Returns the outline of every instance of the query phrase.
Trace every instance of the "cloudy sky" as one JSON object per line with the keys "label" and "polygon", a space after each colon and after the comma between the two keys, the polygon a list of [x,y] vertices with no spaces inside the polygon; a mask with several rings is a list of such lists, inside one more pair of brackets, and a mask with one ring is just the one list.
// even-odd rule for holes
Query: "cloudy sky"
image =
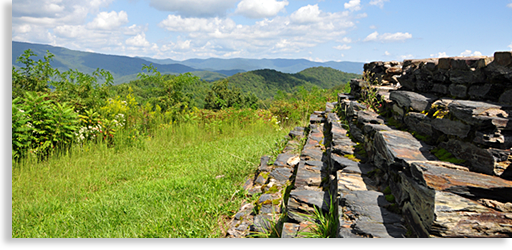
{"label": "cloudy sky", "polygon": [[495,51],[512,50],[512,0],[434,0],[422,1],[398,0],[160,0],[12,0],[12,40],[46,44],[78,50],[118,55],[137,56],[183,60],[191,58],[304,58],[316,61],[350,61],[365,62],[379,60],[402,60],[406,58],[421,58],[451,56],[492,55]]}

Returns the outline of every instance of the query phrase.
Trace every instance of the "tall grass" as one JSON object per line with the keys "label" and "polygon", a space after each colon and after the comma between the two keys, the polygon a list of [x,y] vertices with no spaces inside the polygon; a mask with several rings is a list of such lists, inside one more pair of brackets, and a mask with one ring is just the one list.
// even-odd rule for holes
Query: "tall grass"
{"label": "tall grass", "polygon": [[193,124],[185,124],[157,130],[151,138],[144,139],[137,147],[110,148],[105,144],[87,144],[80,147],[73,147],[67,155],[53,157],[43,162],[28,158],[20,162],[14,162],[12,168],[12,237],[107,237],[111,238],[124,237],[222,237],[225,229],[225,220],[237,210],[243,198],[239,191],[245,178],[255,171],[261,156],[270,152],[275,141],[282,139],[287,130],[277,130],[260,121],[243,126],[236,124],[225,124],[221,132],[209,130]]}

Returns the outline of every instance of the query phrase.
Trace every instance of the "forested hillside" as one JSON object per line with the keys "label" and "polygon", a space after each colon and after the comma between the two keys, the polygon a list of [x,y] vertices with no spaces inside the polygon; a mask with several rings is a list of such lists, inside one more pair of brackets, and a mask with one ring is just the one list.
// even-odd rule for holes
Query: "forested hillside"
{"label": "forested hillside", "polygon": [[307,89],[314,87],[325,89],[331,88],[338,85],[342,85],[346,83],[351,79],[358,78],[359,74],[347,73],[327,67],[316,67],[307,69],[295,74],[289,74],[270,69],[257,70],[253,71],[236,74],[227,78],[231,86],[240,88],[244,92],[250,92],[255,94],[258,98],[263,99],[272,98],[279,91],[290,93],[296,90],[301,86]]}

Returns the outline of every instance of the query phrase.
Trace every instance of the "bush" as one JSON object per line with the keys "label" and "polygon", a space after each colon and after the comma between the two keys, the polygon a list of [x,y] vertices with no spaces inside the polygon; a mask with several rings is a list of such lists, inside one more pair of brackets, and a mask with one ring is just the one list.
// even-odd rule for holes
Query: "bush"
{"label": "bush", "polygon": [[78,116],[68,104],[64,103],[55,103],[50,99],[48,94],[39,95],[33,92],[26,92],[24,98],[19,97],[13,100],[12,105],[13,112],[12,114],[13,158],[16,159],[25,156],[28,150],[36,155],[41,159],[48,157],[51,152],[55,150],[65,150],[69,148],[74,141],[77,129],[78,121]]}

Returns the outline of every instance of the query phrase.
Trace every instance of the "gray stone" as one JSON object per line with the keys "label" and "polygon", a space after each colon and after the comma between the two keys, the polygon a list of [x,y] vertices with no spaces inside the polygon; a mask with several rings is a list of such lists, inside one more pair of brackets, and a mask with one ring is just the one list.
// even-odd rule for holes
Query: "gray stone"
{"label": "gray stone", "polygon": [[471,125],[475,126],[480,129],[489,128],[495,128],[507,130],[512,130],[512,122],[509,116],[510,110],[506,110],[503,106],[498,105],[484,102],[472,101],[460,100],[456,100],[449,104],[448,106],[450,113],[459,119]]}
{"label": "gray stone", "polygon": [[300,226],[299,224],[286,222],[283,224],[282,235],[281,233],[281,238],[295,238],[297,237]]}
{"label": "gray stone", "polygon": [[499,173],[495,173],[495,168],[494,159],[492,155],[488,150],[480,148],[471,143],[464,142],[458,140],[450,139],[449,141],[439,145],[446,150],[451,153],[457,158],[466,160],[469,165],[470,170],[477,172],[492,175]]}
{"label": "gray stone", "polygon": [[494,62],[499,65],[502,66],[512,66],[512,53],[511,51],[507,51],[505,52],[495,52],[494,55]]}
{"label": "gray stone", "polygon": [[282,184],[286,183],[286,181],[290,180],[291,177],[293,173],[293,170],[289,168],[274,168],[276,169],[272,170],[269,176],[275,179],[278,183]]}
{"label": "gray stone", "polygon": [[357,122],[362,125],[369,124],[367,123],[374,124],[384,124],[384,120],[382,116],[381,118],[377,113],[373,112],[365,111],[358,111],[357,114]]}
{"label": "gray stone", "polygon": [[451,84],[448,89],[451,95],[457,97],[462,98],[466,97],[467,93],[467,87],[464,85]]}
{"label": "gray stone", "polygon": [[421,237],[427,237],[431,235],[439,237],[510,237],[512,230],[505,225],[512,223],[512,219],[505,214],[479,204],[476,200],[481,198],[507,202],[511,200],[512,182],[500,178],[487,175],[443,167],[435,162],[411,163],[411,175],[404,173],[400,173],[400,187],[407,199],[400,199],[404,202],[402,211],[414,232]]}
{"label": "gray stone", "polygon": [[270,159],[270,157],[268,156],[262,156],[260,159],[260,165],[258,169],[259,171],[263,171],[268,172],[271,170],[271,167],[268,166],[268,162]]}
{"label": "gray stone", "polygon": [[352,167],[357,166],[358,166],[359,163],[344,157],[331,153],[331,168],[333,172],[352,166]]}
{"label": "gray stone", "polygon": [[469,95],[471,99],[476,100],[484,99],[491,89],[492,85],[493,84],[481,84],[479,85],[472,85],[469,87],[468,94]]}
{"label": "gray stone", "polygon": [[295,155],[287,153],[283,153],[278,155],[276,161],[275,159],[274,165],[278,167],[284,167],[288,166],[287,161],[291,158],[295,156]]}
{"label": "gray stone", "polygon": [[290,131],[289,136],[289,137],[293,139],[296,138],[300,139],[301,138],[305,136],[304,129],[303,127],[296,127],[294,130]]}
{"label": "gray stone", "polygon": [[401,131],[395,130],[391,131],[380,131],[376,133],[374,141],[374,151],[375,153],[374,162],[378,167],[385,166],[390,166],[396,164],[402,164],[403,162],[418,161],[424,161],[428,160],[426,157],[426,152],[422,152],[422,149],[425,150],[423,145],[409,133]]}
{"label": "gray stone", "polygon": [[342,155],[347,155],[345,154],[351,155],[354,153],[354,149],[353,147],[357,145],[356,143],[352,142],[352,140],[347,137],[344,139],[336,139],[331,142],[331,151],[334,153]]}
{"label": "gray stone", "polygon": [[354,224],[352,232],[355,234],[368,237],[387,238],[404,237],[406,231],[404,227],[401,226],[401,216],[391,212],[385,208],[391,205],[385,198],[381,192],[371,191],[351,191],[341,192],[340,201],[340,205],[344,214],[352,220]]}
{"label": "gray stone", "polygon": [[432,127],[440,131],[445,134],[457,136],[462,139],[466,138],[468,134],[471,129],[471,126],[458,121],[447,119],[443,119],[435,118],[437,119],[432,119],[431,122]]}
{"label": "gray stone", "polygon": [[255,232],[266,233],[270,232],[272,229],[272,221],[273,219],[271,215],[263,215],[259,214],[254,217],[254,222],[252,226],[251,224],[251,231]]}
{"label": "gray stone", "polygon": [[310,117],[310,123],[314,124],[315,123],[324,123],[326,121],[325,117],[324,117],[320,115],[312,114]]}
{"label": "gray stone", "polygon": [[297,173],[295,179],[295,189],[307,189],[311,187],[315,188],[320,188],[323,180],[327,175],[326,171],[327,165],[320,161],[301,161],[297,169]]}
{"label": "gray stone", "polygon": [[501,103],[509,105],[512,105],[512,89],[510,89],[502,93],[498,101]]}
{"label": "gray stone", "polygon": [[399,106],[405,108],[407,112],[410,109],[420,112],[424,111],[429,109],[431,104],[438,98],[432,95],[423,95],[418,93],[407,91],[393,91],[390,95],[390,99],[396,102]]}
{"label": "gray stone", "polygon": [[427,116],[425,114],[414,112],[410,112],[405,116],[404,121],[408,127],[414,131],[418,132],[421,134],[431,136],[433,132],[432,129],[431,119]]}
{"label": "gray stone", "polygon": [[322,191],[308,190],[292,190],[288,201],[287,212],[289,218],[295,221],[301,222],[306,221],[304,214],[308,214],[310,215],[314,214],[315,208],[320,209],[324,211],[329,211],[329,207],[328,205],[331,199],[327,193]]}

